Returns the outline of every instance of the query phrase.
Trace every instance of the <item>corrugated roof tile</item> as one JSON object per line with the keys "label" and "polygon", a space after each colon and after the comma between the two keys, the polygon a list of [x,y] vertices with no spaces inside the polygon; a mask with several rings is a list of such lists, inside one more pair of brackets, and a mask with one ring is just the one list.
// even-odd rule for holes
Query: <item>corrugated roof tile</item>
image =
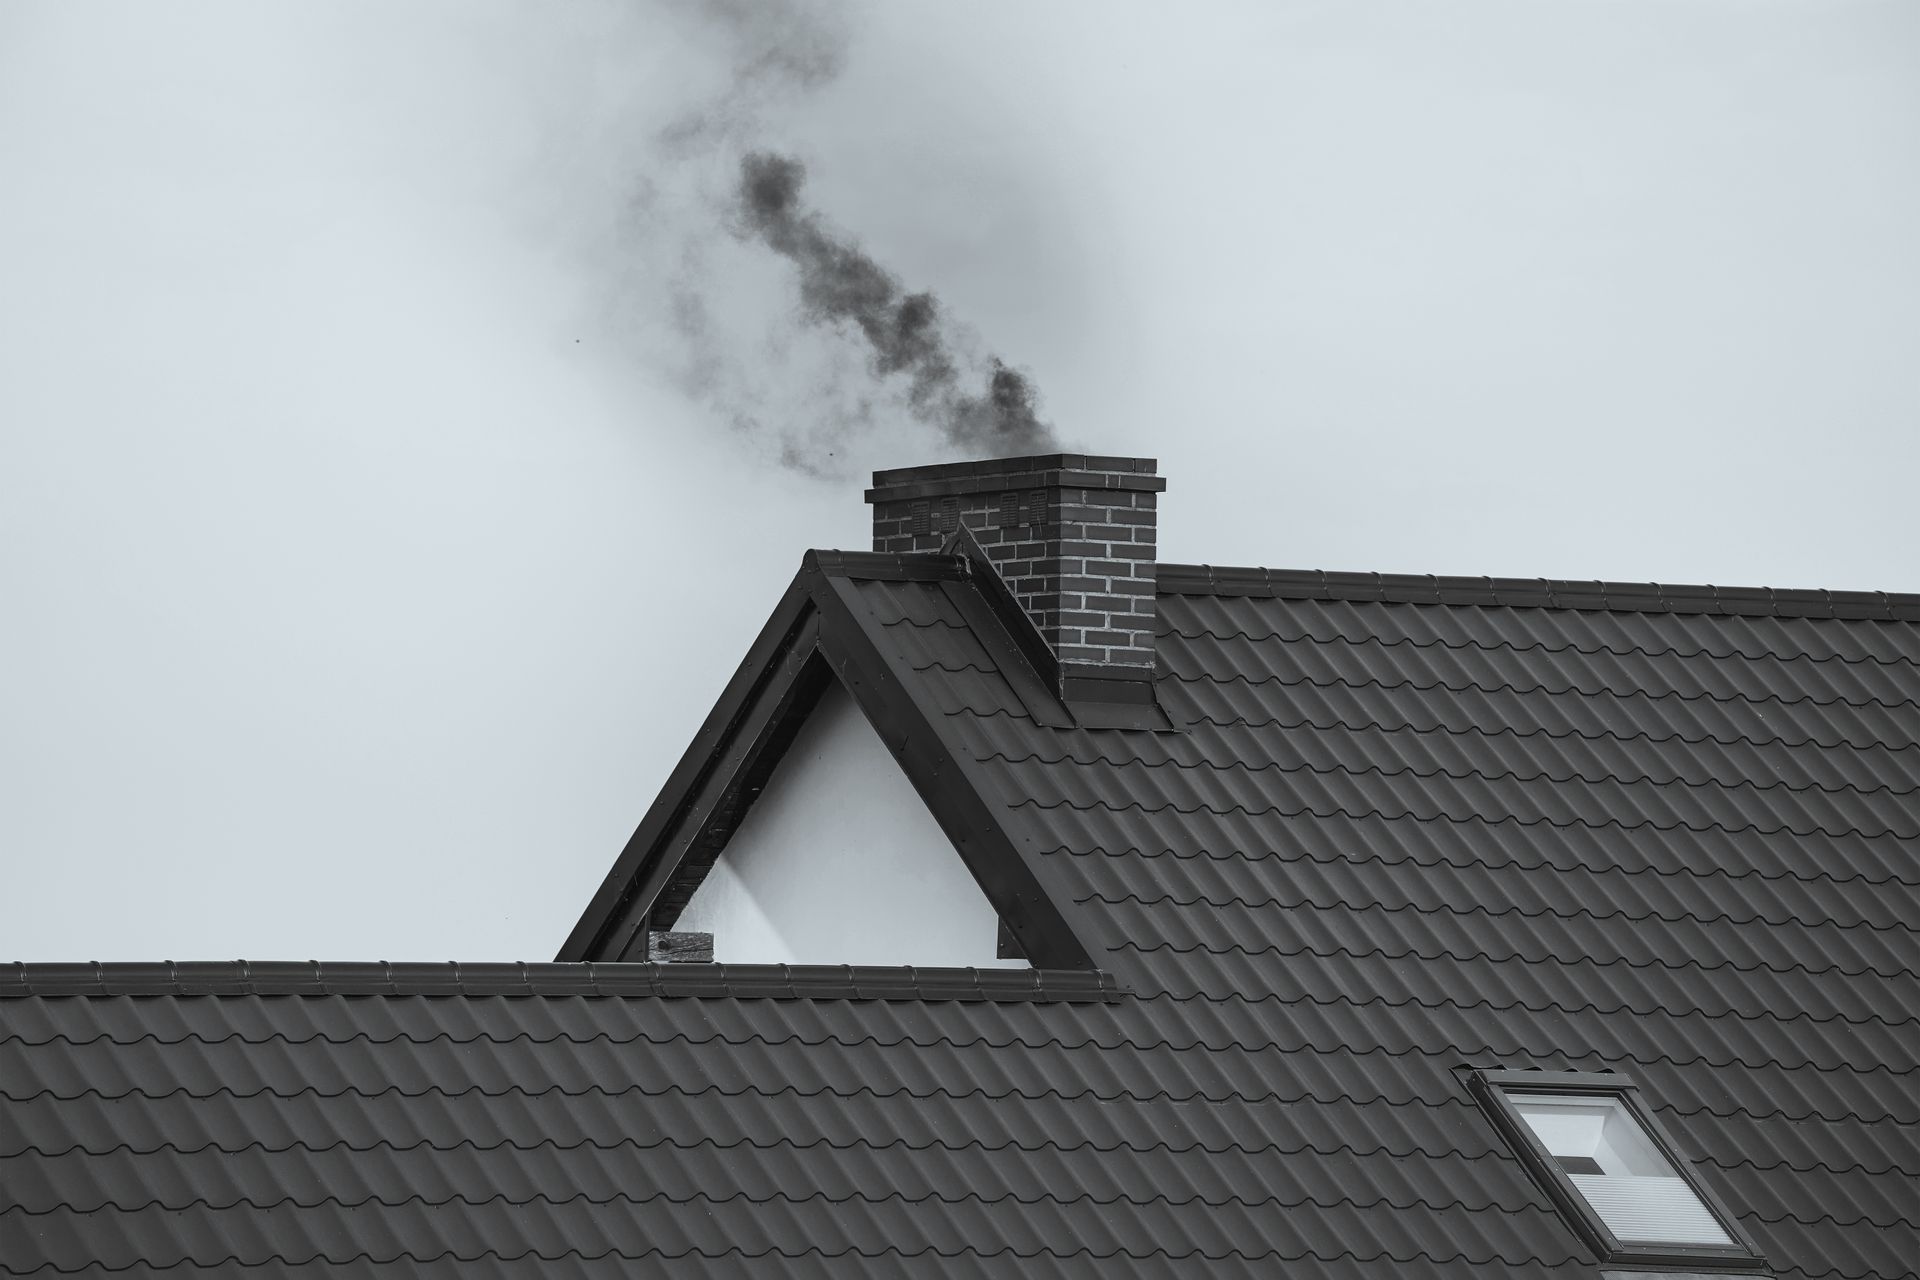
{"label": "corrugated roof tile", "polygon": [[0,1000],[0,1216],[9,1266],[269,1266],[302,1276],[353,1270],[600,1275],[670,1259],[682,1275],[744,1275],[773,1261],[801,1275],[1213,1274],[1598,1275],[1587,1255],[1466,1095],[1463,1067],[1628,1071],[1785,1276],[1901,1275],[1918,1254],[1906,1208],[1920,1163],[1920,629],[1889,596],[1182,568],[1161,597],[1161,699],[1177,733],[1048,729],[1031,720],[937,578],[847,562],[876,649],[923,700],[1122,995],[1115,1004],[920,1002],[889,973],[859,975],[835,997],[752,999],[772,978],[748,975],[710,995],[135,996]]}

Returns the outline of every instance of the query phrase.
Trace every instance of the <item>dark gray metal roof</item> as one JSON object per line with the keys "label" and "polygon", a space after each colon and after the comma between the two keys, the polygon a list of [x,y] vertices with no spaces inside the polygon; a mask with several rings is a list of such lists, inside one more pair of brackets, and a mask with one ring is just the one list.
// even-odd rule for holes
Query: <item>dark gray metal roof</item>
{"label": "dark gray metal roof", "polygon": [[461,994],[188,995],[148,970],[149,995],[95,994],[94,977],[33,967],[0,975],[0,1215],[0,1262],[18,1272],[103,1268],[480,1273],[624,1274],[671,1259],[677,1273],[921,1274],[1598,1276],[1599,1267],[1468,1098],[1463,1067],[1628,1073],[1783,1277],[1914,1275],[1920,1104],[1920,630],[1905,598],[1811,600],[1822,593],[1573,592],[1553,583],[1511,603],[1441,593],[1438,583],[1162,567],[1159,699],[1176,731],[1053,729],[1033,719],[953,576],[847,556],[828,568],[875,662],[894,675],[1108,982],[1043,975],[1028,992],[938,973],[924,990],[785,987],[760,974],[705,995],[662,989],[476,988]]}

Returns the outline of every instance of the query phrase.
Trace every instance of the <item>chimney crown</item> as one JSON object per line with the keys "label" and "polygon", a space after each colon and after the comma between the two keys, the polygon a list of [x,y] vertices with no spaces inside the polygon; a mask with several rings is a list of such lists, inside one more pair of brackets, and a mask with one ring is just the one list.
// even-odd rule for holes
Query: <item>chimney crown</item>
{"label": "chimney crown", "polygon": [[1063,684],[1093,689],[1112,680],[1150,680],[1154,663],[1153,635],[1156,616],[1156,507],[1165,485],[1153,459],[1071,454],[1046,454],[878,471],[866,496],[874,511],[873,550],[892,553],[938,552],[963,521],[1055,654]]}

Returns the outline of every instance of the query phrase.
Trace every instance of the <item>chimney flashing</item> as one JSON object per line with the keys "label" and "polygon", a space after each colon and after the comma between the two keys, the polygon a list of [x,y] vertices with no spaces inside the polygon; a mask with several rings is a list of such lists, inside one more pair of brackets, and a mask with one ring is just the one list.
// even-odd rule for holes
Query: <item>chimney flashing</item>
{"label": "chimney flashing", "polygon": [[1152,669],[1114,664],[1069,663],[1060,665],[1059,676],[1063,697],[1071,703],[1085,701],[1142,705],[1154,704]]}

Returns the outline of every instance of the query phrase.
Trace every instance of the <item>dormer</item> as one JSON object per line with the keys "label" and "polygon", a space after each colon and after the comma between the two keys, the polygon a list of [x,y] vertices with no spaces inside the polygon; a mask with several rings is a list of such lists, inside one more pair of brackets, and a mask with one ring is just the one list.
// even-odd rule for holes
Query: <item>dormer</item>
{"label": "dormer", "polygon": [[[1155,508],[1163,483],[1150,460],[1058,454],[877,472],[867,497],[875,509],[873,553],[813,552],[569,940],[562,959],[647,959],[650,939],[667,931],[711,937],[715,963],[1092,967],[1070,923],[1071,893],[1046,883],[1056,872],[1004,833],[1005,798],[990,797],[986,769],[967,752],[954,750],[955,719],[1015,715],[1044,729],[1168,729],[1154,698]],[[986,707],[967,705],[944,674],[963,670]]]}

